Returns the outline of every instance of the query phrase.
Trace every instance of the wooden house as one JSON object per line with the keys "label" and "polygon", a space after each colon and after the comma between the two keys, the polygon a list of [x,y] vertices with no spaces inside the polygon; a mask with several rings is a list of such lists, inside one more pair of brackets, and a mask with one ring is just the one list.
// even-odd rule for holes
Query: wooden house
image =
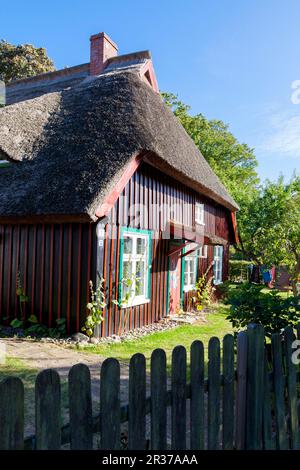
{"label": "wooden house", "polygon": [[[13,82],[7,86],[7,104],[0,113],[0,323],[7,322],[20,315],[16,290],[18,277],[29,300],[25,310],[26,317],[34,313],[42,324],[53,325],[57,318],[66,317],[68,332],[80,331],[86,317],[86,305],[89,299],[89,282],[97,283],[103,276],[108,303],[100,332],[103,336],[146,325],[190,307],[190,300],[197,278],[208,269],[216,286],[227,278],[229,245],[236,242],[235,213],[238,207],[171,111],[163,102],[159,93],[150,54],[146,51],[118,56],[116,46],[107,35],[101,33],[91,37],[91,58],[90,63]],[[119,305],[113,304],[112,299],[118,299]]]}

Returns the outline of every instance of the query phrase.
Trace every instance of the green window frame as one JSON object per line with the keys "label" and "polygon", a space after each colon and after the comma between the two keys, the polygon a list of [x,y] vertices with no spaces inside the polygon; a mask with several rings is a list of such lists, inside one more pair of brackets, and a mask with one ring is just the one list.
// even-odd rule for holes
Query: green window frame
{"label": "green window frame", "polygon": [[125,308],[150,302],[151,294],[151,273],[152,251],[152,231],[132,228],[128,227],[121,227],[120,252],[119,287],[119,302],[121,302],[121,307]]}

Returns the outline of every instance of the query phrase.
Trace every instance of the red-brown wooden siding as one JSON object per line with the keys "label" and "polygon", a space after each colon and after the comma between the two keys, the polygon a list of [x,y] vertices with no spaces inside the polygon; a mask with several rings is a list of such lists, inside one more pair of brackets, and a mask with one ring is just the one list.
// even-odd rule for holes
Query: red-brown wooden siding
{"label": "red-brown wooden siding", "polygon": [[[127,184],[119,198],[108,216],[108,222],[105,229],[106,233],[102,254],[103,258],[102,264],[104,268],[102,273],[98,273],[99,277],[103,276],[106,280],[106,294],[108,299],[118,299],[120,234],[120,226],[152,230],[153,239],[152,254],[151,291],[151,302],[126,309],[121,309],[111,304],[107,307],[101,333],[105,335],[118,334],[123,331],[155,322],[168,315],[167,295],[168,287],[168,261],[169,241],[163,238],[163,232],[166,228],[169,218],[167,209],[159,212],[157,204],[177,205],[174,216],[176,221],[185,225],[193,226],[194,220],[195,202],[203,202],[205,206],[205,233],[215,235],[229,241],[232,235],[230,228],[230,214],[227,210],[146,164],[142,164]],[[208,246],[208,259],[199,259],[199,275],[205,272],[213,259],[213,246]],[[227,278],[228,245],[224,250],[223,279]],[[138,217],[134,217],[129,209],[135,204],[140,204],[141,211]],[[118,235],[116,239],[112,239],[107,235],[114,230]],[[185,294],[185,307],[188,306],[188,294]],[[208,275],[212,276],[212,269]]]}
{"label": "red-brown wooden siding", "polygon": [[18,273],[19,273],[22,286],[29,297],[29,301],[25,306],[25,314],[27,318],[31,314],[36,315],[41,323],[53,327],[57,318],[64,317],[68,319],[69,331],[77,331],[83,323],[86,312],[87,295],[89,280],[94,278],[95,266],[96,250],[94,246],[96,238],[90,224],[44,224],[42,225],[10,225],[0,226],[0,321],[8,323],[15,317],[20,317],[19,305],[16,293]]}

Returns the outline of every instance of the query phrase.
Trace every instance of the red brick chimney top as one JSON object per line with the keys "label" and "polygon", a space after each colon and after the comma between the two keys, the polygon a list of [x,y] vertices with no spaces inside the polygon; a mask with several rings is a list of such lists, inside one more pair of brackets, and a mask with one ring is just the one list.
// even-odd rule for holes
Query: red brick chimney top
{"label": "red brick chimney top", "polygon": [[103,32],[90,36],[90,75],[98,75],[102,72],[106,65],[107,60],[117,55],[118,48],[116,44]]}

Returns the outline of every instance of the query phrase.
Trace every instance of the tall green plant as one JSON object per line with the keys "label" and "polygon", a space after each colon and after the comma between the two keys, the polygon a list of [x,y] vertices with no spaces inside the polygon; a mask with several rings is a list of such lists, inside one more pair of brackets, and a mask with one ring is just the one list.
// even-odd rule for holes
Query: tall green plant
{"label": "tall green plant", "polygon": [[196,284],[196,295],[192,298],[197,311],[201,311],[205,307],[210,305],[213,299],[213,296],[215,289],[213,285],[213,277],[208,278],[208,273],[210,272],[213,263],[211,263],[204,274],[200,276]]}
{"label": "tall green plant", "polygon": [[101,324],[104,317],[103,313],[105,308],[107,304],[104,289],[104,281],[103,277],[95,291],[94,288],[93,283],[94,282],[90,281],[90,301],[86,307],[89,313],[86,318],[85,324],[82,328],[82,331],[85,331],[90,338],[93,334],[96,326]]}

